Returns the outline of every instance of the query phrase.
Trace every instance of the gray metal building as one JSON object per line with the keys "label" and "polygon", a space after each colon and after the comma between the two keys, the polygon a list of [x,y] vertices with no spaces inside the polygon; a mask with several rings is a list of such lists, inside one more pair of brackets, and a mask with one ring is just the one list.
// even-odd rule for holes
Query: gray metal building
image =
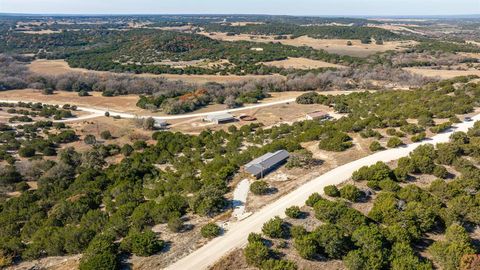
{"label": "gray metal building", "polygon": [[289,158],[289,153],[285,150],[280,150],[273,153],[268,153],[264,155],[253,160],[245,165],[245,171],[257,178],[262,178],[268,173],[284,162]]}
{"label": "gray metal building", "polygon": [[236,121],[235,120],[234,116],[229,113],[222,113],[220,114],[213,114],[207,115],[204,119],[204,121],[211,122],[218,124],[230,122]]}

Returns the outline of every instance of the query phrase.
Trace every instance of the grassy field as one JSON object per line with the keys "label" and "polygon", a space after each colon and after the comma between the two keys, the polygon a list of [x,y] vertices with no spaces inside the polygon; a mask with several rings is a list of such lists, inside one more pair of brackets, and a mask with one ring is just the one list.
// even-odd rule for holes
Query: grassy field
{"label": "grassy field", "polygon": [[276,61],[266,62],[262,63],[269,66],[281,67],[279,68],[305,69],[303,70],[322,68],[345,68],[345,66],[330,63],[322,61],[309,59],[305,58],[288,58],[288,59]]}
{"label": "grassy field", "polygon": [[[197,83],[201,84],[209,82],[216,82],[220,83],[235,82],[246,80],[258,79],[272,77],[284,77],[280,75],[247,75],[243,76],[233,75],[228,75],[224,76],[220,75],[188,75],[166,74],[132,74],[132,76],[145,77],[160,77],[175,80],[181,80],[190,83]],[[54,75],[64,74],[72,72],[78,72],[85,73],[90,72],[100,74],[105,74],[110,72],[88,70],[80,68],[71,68],[65,60],[35,60],[29,66],[30,70],[38,74],[56,76]]]}
{"label": "grassy field", "polygon": [[[213,33],[202,32],[200,33],[214,39],[225,41],[244,41],[268,43],[269,42],[277,42],[285,45],[298,46],[296,47],[305,46],[311,47],[314,49],[324,50],[330,53],[360,57],[365,57],[379,52],[383,52],[391,50],[402,50],[417,43],[413,41],[387,41],[382,45],[376,45],[375,43],[367,44],[363,44],[358,40],[334,39],[317,39],[306,36],[302,36],[297,38],[291,39],[275,40],[273,36],[261,35],[255,35],[241,34],[233,36],[229,36],[225,33],[217,32]],[[352,42],[351,46],[346,45],[348,41]]]}
{"label": "grassy field", "polygon": [[460,70],[450,70],[442,69],[422,68],[404,68],[404,70],[406,70],[415,74],[418,74],[423,76],[432,77],[438,77],[442,79],[449,79],[460,76],[475,75],[480,76],[480,70],[476,69]]}

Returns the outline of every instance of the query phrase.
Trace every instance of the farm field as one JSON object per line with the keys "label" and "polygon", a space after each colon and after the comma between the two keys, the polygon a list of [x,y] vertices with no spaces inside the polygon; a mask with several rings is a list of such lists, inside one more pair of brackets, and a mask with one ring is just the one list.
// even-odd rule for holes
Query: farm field
{"label": "farm field", "polygon": [[268,66],[273,66],[283,68],[302,69],[304,70],[320,68],[344,68],[345,66],[330,63],[322,61],[309,59],[305,58],[288,58],[288,59],[276,61],[266,62],[262,63]]}
{"label": "farm field", "polygon": [[408,71],[412,73],[424,76],[433,77],[438,77],[442,79],[449,79],[460,76],[467,76],[471,75],[480,76],[480,70],[476,69],[460,70],[452,70],[424,68],[405,68],[404,70]]}

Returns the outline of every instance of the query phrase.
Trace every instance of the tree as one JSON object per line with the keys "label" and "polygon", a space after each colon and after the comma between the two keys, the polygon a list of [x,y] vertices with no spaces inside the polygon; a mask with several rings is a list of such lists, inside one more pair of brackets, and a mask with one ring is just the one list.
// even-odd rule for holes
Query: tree
{"label": "tree", "polygon": [[269,188],[268,183],[262,180],[258,180],[251,184],[250,189],[251,192],[256,195],[264,195],[268,193]]}
{"label": "tree", "polygon": [[157,253],[162,249],[164,245],[163,241],[158,239],[155,233],[150,230],[145,231],[141,232],[134,230],[132,230],[125,239],[121,242],[121,248],[126,251],[131,252],[136,255],[145,257],[146,256],[150,256]]}
{"label": "tree", "polygon": [[394,270],[416,269],[421,270],[432,270],[432,265],[428,262],[422,262],[415,254],[413,250],[408,243],[403,242],[395,243],[392,249],[391,260],[391,269]]}
{"label": "tree", "polygon": [[352,235],[352,239],[356,246],[360,247],[360,254],[355,254],[356,259],[353,261],[363,261],[364,269],[378,269],[376,270],[384,269],[388,261],[388,250],[386,247],[387,242],[381,233],[377,225],[372,225],[368,226],[362,226],[355,230]]}
{"label": "tree", "polygon": [[296,219],[301,217],[302,215],[302,213],[299,207],[297,206],[293,206],[286,209],[285,213],[288,217]]}
{"label": "tree", "polygon": [[336,186],[334,185],[329,185],[324,187],[324,193],[329,196],[332,197],[338,197],[340,196],[340,192]]}
{"label": "tree", "polygon": [[168,223],[168,227],[171,231],[176,233],[181,231],[183,227],[183,222],[180,217],[173,216],[169,218]]}
{"label": "tree", "polygon": [[268,259],[263,262],[261,266],[261,269],[266,270],[295,270],[297,269],[297,265],[294,262],[286,260],[281,259],[283,260]]}
{"label": "tree", "polygon": [[362,191],[357,188],[356,186],[349,184],[346,185],[340,189],[340,197],[350,201],[355,202],[359,201],[363,196],[364,195]]}
{"label": "tree", "polygon": [[295,238],[294,242],[294,246],[297,251],[302,258],[309,260],[313,259],[318,252],[318,245],[316,241],[313,238],[311,234],[307,234],[307,235],[301,237]]}
{"label": "tree", "polygon": [[345,235],[344,231],[336,225],[330,224],[325,224],[316,228],[313,234],[314,239],[323,250],[329,258],[336,259],[340,259],[349,251],[351,244],[349,240]]}
{"label": "tree", "polygon": [[384,147],[377,141],[373,141],[370,145],[369,147],[370,151],[374,152],[384,150]]}
{"label": "tree", "polygon": [[123,145],[120,151],[125,157],[127,157],[131,155],[134,150],[132,146],[130,144],[126,144],[124,145]]}
{"label": "tree", "polygon": [[110,132],[111,131],[106,130],[104,131],[102,131],[100,135],[101,138],[105,140],[108,140],[112,138],[112,136]]}
{"label": "tree", "polygon": [[84,141],[85,143],[89,145],[93,145],[96,144],[97,141],[96,140],[95,136],[91,134],[89,134],[85,136]]}
{"label": "tree", "polygon": [[0,167],[0,185],[7,185],[16,183],[21,181],[22,180],[22,176],[16,169],[16,167],[12,166],[8,165],[10,166],[6,166]]}
{"label": "tree", "polygon": [[152,117],[148,117],[143,120],[143,129],[148,130],[154,130],[155,126],[155,121]]}
{"label": "tree", "polygon": [[396,137],[392,137],[388,140],[387,145],[387,147],[392,148],[396,148],[404,144],[402,140],[400,138]]}
{"label": "tree", "polygon": [[214,238],[220,235],[221,231],[221,229],[217,224],[213,223],[208,223],[201,228],[201,233],[202,237],[207,238]]}
{"label": "tree", "polygon": [[287,226],[280,217],[276,216],[265,223],[262,228],[262,232],[267,236],[273,238],[286,238],[289,234]]}
{"label": "tree", "polygon": [[189,202],[191,208],[194,212],[204,216],[210,216],[214,214],[219,213],[227,204],[226,200],[224,197],[224,192],[214,186],[204,186]]}
{"label": "tree", "polygon": [[461,225],[455,223],[448,227],[446,231],[446,241],[438,241],[434,243],[430,246],[429,250],[433,257],[435,261],[441,265],[443,269],[448,270],[452,270],[459,269],[461,258],[465,255],[470,254],[474,254],[475,250],[472,245],[469,235]]}
{"label": "tree", "polygon": [[55,91],[51,88],[45,88],[42,90],[42,94],[45,95],[52,95],[54,92]]}
{"label": "tree", "polygon": [[81,97],[83,97],[90,96],[89,92],[85,90],[82,90],[78,92],[78,96]]}
{"label": "tree", "polygon": [[25,158],[32,157],[34,156],[36,152],[35,148],[27,146],[26,147],[22,147],[18,152],[19,156]]}
{"label": "tree", "polygon": [[98,234],[89,244],[80,261],[79,270],[114,270],[118,268],[118,263],[116,255],[117,251],[117,246],[114,244],[115,238],[113,235],[107,234]]}
{"label": "tree", "polygon": [[249,241],[249,243],[248,244],[244,250],[244,255],[248,264],[253,266],[260,267],[264,261],[265,261],[270,258],[270,253],[269,249],[265,246],[265,244],[259,241]]}
{"label": "tree", "polygon": [[318,202],[322,200],[324,200],[319,193],[315,192],[316,193],[311,194],[307,200],[306,200],[305,204],[308,206],[312,207]]}

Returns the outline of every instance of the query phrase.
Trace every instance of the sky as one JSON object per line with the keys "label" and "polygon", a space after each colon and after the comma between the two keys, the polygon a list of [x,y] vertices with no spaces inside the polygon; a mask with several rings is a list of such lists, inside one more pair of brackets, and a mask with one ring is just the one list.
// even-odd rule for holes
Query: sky
{"label": "sky", "polygon": [[451,15],[480,14],[480,0],[0,0],[0,13],[23,13],[46,14],[262,14],[285,15],[326,15],[330,16],[337,15],[364,15],[368,16],[383,15],[387,16],[412,15]]}

